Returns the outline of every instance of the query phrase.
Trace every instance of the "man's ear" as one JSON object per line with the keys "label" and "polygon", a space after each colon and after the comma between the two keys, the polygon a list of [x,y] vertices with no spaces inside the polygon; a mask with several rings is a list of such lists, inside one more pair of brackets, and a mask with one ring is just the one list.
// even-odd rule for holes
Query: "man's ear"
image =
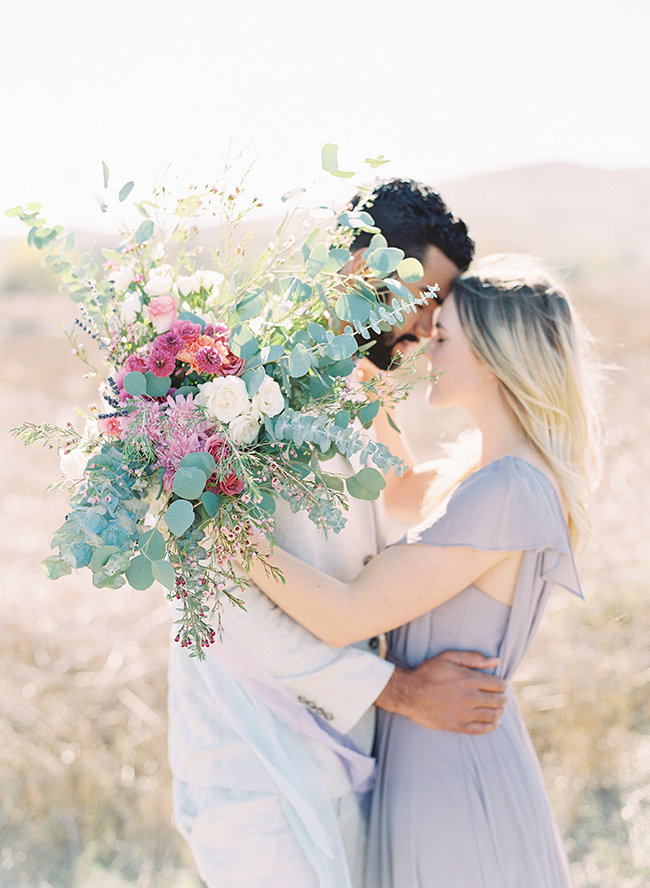
{"label": "man's ear", "polygon": [[363,254],[367,248],[363,247],[353,252],[352,257],[346,264],[345,271],[350,274],[357,274],[365,263],[365,259],[363,258]]}

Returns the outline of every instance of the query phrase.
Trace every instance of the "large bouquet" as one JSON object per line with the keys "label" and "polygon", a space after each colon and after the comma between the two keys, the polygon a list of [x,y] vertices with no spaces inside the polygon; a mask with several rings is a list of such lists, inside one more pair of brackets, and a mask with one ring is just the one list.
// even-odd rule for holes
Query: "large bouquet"
{"label": "large bouquet", "polygon": [[[291,211],[277,232],[277,241],[251,265],[240,242],[244,216],[260,206],[256,198],[246,205],[241,188],[186,189],[182,196],[162,186],[150,199],[129,205],[140,218],[122,228],[120,246],[102,250],[101,261],[88,254],[75,259],[73,237],[40,217],[40,204],[8,210],[29,226],[28,243],[45,252],[43,262],[61,276],[62,286],[79,306],[79,316],[69,338],[76,353],[90,366],[92,360],[82,336],[95,343],[103,359],[100,388],[102,406],[85,412],[85,430],[26,424],[14,431],[27,443],[39,440],[59,450],[63,474],[71,483],[68,516],[51,541],[58,552],[42,562],[48,577],[56,578],[87,566],[97,587],[146,589],[157,579],[183,605],[177,640],[197,655],[216,638],[222,595],[242,604],[232,593],[246,584],[234,574],[230,557],[243,551],[245,559],[260,557],[254,539],[272,534],[275,499],[282,496],[294,511],[305,510],[322,530],[338,532],[345,522],[346,496],[375,499],[385,483],[379,470],[400,469],[399,460],[365,433],[381,405],[365,388],[348,384],[355,360],[372,342],[371,336],[397,322],[419,302],[393,274],[415,281],[423,274],[418,262],[389,247],[378,232],[372,238],[363,275],[341,274],[351,255],[346,245],[354,229],[376,230],[368,211],[328,213],[335,224],[288,236]],[[198,220],[211,214],[221,223],[220,247],[207,253],[210,267],[202,266],[203,250],[195,246]],[[324,470],[322,464],[336,452],[359,460],[365,466],[345,480]],[[391,308],[376,298],[379,280],[395,294]],[[130,181],[119,191],[117,204],[123,206],[134,185]],[[323,155],[335,175],[331,146]],[[109,172],[104,164],[104,194],[108,196]]]}

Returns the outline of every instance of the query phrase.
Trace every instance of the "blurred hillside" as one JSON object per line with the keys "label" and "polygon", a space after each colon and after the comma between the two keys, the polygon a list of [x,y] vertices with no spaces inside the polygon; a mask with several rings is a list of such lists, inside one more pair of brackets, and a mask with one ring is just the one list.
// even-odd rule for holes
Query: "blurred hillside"
{"label": "blurred hillside", "polygon": [[[556,162],[485,174],[439,185],[440,193],[454,213],[465,221],[477,246],[477,256],[506,251],[534,253],[561,272],[589,324],[597,335],[609,341],[632,345],[650,342],[650,312],[646,309],[650,300],[650,169],[603,170]],[[57,287],[53,277],[40,267],[40,254],[28,248],[17,222],[17,240],[0,242],[0,293],[9,296],[21,293],[50,292]],[[253,219],[247,250],[254,253],[274,239],[279,219],[258,215]],[[114,247],[106,237],[78,231],[75,239],[80,251],[90,250],[95,243]],[[218,242],[217,230],[204,230],[200,239],[207,247]]]}

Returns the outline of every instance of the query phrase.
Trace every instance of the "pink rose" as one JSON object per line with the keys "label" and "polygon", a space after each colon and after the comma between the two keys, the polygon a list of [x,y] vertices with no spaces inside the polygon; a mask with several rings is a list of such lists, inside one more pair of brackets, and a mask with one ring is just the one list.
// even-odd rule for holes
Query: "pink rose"
{"label": "pink rose", "polygon": [[174,320],[170,326],[171,333],[172,332],[179,335],[183,338],[185,342],[189,342],[201,335],[202,329],[200,324],[192,322],[188,320]]}
{"label": "pink rose", "polygon": [[226,353],[223,358],[220,370],[221,374],[225,376],[232,375],[238,375],[241,371],[244,365],[244,360],[240,357],[236,355],[226,346]]}
{"label": "pink rose", "polygon": [[141,372],[143,373],[147,371],[149,364],[148,360],[149,359],[137,354],[133,354],[128,356],[125,362],[124,367],[127,372]]}
{"label": "pink rose", "polygon": [[147,313],[154,326],[156,333],[160,334],[169,330],[173,321],[175,321],[178,312],[175,300],[171,295],[161,295],[152,299],[147,306]]}
{"label": "pink rose", "polygon": [[118,416],[112,416],[102,419],[98,419],[97,423],[99,431],[104,435],[111,437],[119,437],[122,433],[122,417]]}
{"label": "pink rose", "polygon": [[239,477],[234,472],[220,481],[217,486],[217,492],[230,496],[242,493],[244,489],[244,479]]}

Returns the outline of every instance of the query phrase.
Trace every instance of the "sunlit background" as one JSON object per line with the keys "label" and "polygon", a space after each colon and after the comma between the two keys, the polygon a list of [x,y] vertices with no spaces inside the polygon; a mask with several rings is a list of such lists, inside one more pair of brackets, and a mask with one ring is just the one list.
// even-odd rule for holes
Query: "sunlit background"
{"label": "sunlit background", "polygon": [[[38,200],[48,221],[82,232],[108,233],[115,221],[99,211],[103,160],[111,170],[111,186],[134,180],[133,198],[142,199],[168,168],[200,185],[215,180],[232,157],[254,164],[246,188],[263,200],[262,220],[280,212],[280,194],[318,178],[322,144],[338,143],[341,167],[357,169],[367,156],[390,158],[381,175],[415,177],[433,185],[469,226],[480,254],[504,250],[536,251],[563,275],[612,370],[607,391],[605,475],[594,519],[596,536],[580,560],[587,604],[555,597],[540,635],[518,676],[519,693],[570,855],[576,888],[642,888],[650,883],[650,537],[647,517],[650,510],[650,127],[647,108],[650,77],[650,4],[644,0],[450,0],[446,2],[214,2],[151,0],[23,0],[4,6],[0,22],[0,210]],[[0,417],[2,421],[0,579],[0,888],[198,888],[192,860],[171,825],[165,734],[167,614],[161,590],[98,592],[83,575],[50,583],[37,567],[65,511],[63,499],[42,491],[59,474],[56,457],[35,448],[27,452],[7,433],[20,422],[57,422],[96,397],[57,326],[74,318],[74,306],[41,270],[20,223],[0,213]],[[423,416],[417,391],[403,411],[402,421],[422,458],[462,427],[461,417]],[[323,193],[329,201],[347,198],[351,184],[329,180]]]}

